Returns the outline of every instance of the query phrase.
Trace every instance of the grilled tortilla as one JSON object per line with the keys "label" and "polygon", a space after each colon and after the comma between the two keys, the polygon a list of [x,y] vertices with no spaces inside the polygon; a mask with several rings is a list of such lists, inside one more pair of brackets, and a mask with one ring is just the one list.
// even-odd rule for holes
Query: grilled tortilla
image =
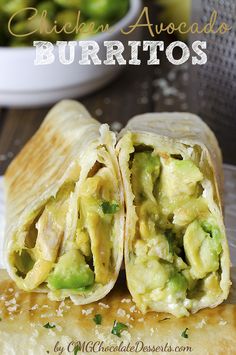
{"label": "grilled tortilla", "polygon": [[125,262],[128,287],[139,309],[144,313],[148,311],[168,312],[178,317],[188,315],[206,307],[215,307],[228,297],[230,284],[229,273],[230,265],[229,254],[222,214],[220,191],[222,179],[221,153],[214,135],[209,128],[201,119],[194,115],[186,113],[152,113],[138,116],[130,120],[127,125],[121,133],[121,138],[118,144],[119,163],[124,183],[126,209],[125,246]]}
{"label": "grilled tortilla", "polygon": [[61,101],[48,114],[40,128],[10,165],[5,175],[6,199],[6,232],[4,252],[6,266],[9,274],[19,288],[26,291],[41,290],[48,293],[51,299],[61,299],[69,296],[76,304],[84,304],[100,299],[112,289],[117,278],[121,264],[123,251],[123,233],[124,217],[122,188],[116,155],[114,151],[115,137],[106,124],[102,125],[92,118],[83,106],[78,101]]}

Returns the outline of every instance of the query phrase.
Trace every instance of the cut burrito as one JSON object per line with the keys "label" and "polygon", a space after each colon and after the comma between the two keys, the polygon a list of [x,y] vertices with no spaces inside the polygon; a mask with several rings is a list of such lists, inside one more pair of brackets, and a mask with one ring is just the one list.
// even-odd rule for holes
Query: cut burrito
{"label": "cut burrito", "polygon": [[113,288],[121,266],[123,251],[124,210],[121,180],[114,148],[116,140],[114,133],[110,132],[106,124],[102,125],[92,118],[83,106],[77,102],[68,100],[60,102],[48,114],[40,128],[10,165],[5,175],[6,197],[6,229],[4,253],[6,266],[9,274],[18,287],[26,291],[41,290],[48,293],[50,299],[60,300],[69,297],[77,304],[85,304],[102,298]]}
{"label": "cut burrito", "polygon": [[222,214],[220,193],[222,185],[222,167],[221,154],[218,144],[214,135],[207,125],[197,116],[186,113],[152,113],[138,116],[130,120],[127,125],[121,133],[121,138],[117,147],[119,155],[119,163],[123,178],[126,209],[125,246],[125,262],[128,287],[137,305],[142,312],[151,311],[162,311],[171,313],[176,316],[184,316],[206,307],[215,307],[228,297],[230,284],[229,273],[230,265],[229,254]]}

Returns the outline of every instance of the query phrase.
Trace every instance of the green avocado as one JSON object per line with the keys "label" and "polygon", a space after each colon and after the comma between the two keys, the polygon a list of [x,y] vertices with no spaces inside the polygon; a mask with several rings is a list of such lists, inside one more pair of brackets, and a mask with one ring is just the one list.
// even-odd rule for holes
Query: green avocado
{"label": "green avocado", "polygon": [[80,8],[83,14],[90,18],[90,17],[100,19],[118,19],[124,16],[128,10],[129,5],[129,1],[127,0],[121,0],[117,1],[111,0],[80,0]]}
{"label": "green avocado", "polygon": [[174,211],[174,214],[173,223],[178,226],[186,226],[192,222],[194,220],[202,216],[207,216],[209,213],[209,211],[206,199],[201,196],[197,198],[191,198],[185,203]]}
{"label": "green avocado", "polygon": [[177,293],[181,293],[185,294],[188,286],[188,283],[186,279],[181,273],[177,272],[176,272],[171,275],[171,276],[168,283],[168,287],[172,295],[176,295]]}
{"label": "green avocado", "polygon": [[13,0],[9,1],[4,0],[0,1],[1,10],[5,13],[10,16],[19,11],[30,6],[32,6],[32,4],[31,0]]}
{"label": "green avocado", "polygon": [[198,221],[193,221],[188,227],[183,238],[184,248],[187,259],[191,267],[190,272],[193,278],[200,279],[206,276],[210,272],[217,271],[219,267],[219,255],[221,251],[221,245],[219,245],[220,241],[216,242],[214,237],[211,237],[209,233],[204,230]]}
{"label": "green avocado", "polygon": [[196,184],[204,178],[198,167],[190,160],[179,160],[172,158],[165,159],[161,158],[162,169],[160,189],[162,194],[168,196],[166,197],[172,198],[179,195],[186,194],[190,196],[196,192]]}
{"label": "green avocado", "polygon": [[68,31],[75,27],[77,19],[77,14],[75,10],[63,10],[58,13],[57,12],[56,19],[57,23],[61,26],[68,24],[70,24],[71,27],[68,26],[70,25],[67,25]]}
{"label": "green avocado", "polygon": [[159,262],[157,258],[151,257],[144,258],[136,258],[135,263],[129,266],[129,272],[132,276],[131,283],[133,288],[137,290],[138,293],[142,294],[148,291],[156,289],[162,289],[165,285],[168,280],[169,274],[169,270],[166,264]]}
{"label": "green avocado", "polygon": [[133,191],[135,195],[137,201],[141,201],[146,199],[150,199],[155,201],[153,194],[154,184],[159,176],[160,172],[160,158],[152,154],[153,153],[148,151],[146,152],[141,152],[135,153],[132,166],[132,181]]}
{"label": "green avocado", "polygon": [[222,250],[221,241],[221,234],[219,228],[213,224],[207,221],[203,221],[201,225],[204,231],[208,233],[212,239],[212,244],[213,242],[214,247],[218,254],[220,254]]}
{"label": "green avocado", "polygon": [[47,16],[52,20],[53,20],[56,12],[57,12],[57,8],[55,4],[52,2],[48,0],[44,1],[41,1],[37,6],[38,13],[41,15],[44,12],[42,11],[46,11],[47,12]]}
{"label": "green avocado", "polygon": [[67,8],[74,9],[72,8],[79,10],[80,8],[80,2],[82,1],[78,0],[54,0],[54,2],[58,5],[62,7]]}
{"label": "green avocado", "polygon": [[81,254],[79,250],[72,250],[67,252],[67,253],[60,257],[53,271],[49,276],[47,281],[49,288],[54,289],[74,289],[86,287],[90,286],[94,284],[94,274],[90,267],[86,264],[84,256]]}

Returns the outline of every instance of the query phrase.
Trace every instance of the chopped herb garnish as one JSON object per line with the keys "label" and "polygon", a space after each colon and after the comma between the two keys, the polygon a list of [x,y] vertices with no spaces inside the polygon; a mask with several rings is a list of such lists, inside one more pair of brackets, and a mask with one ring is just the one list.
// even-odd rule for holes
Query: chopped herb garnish
{"label": "chopped herb garnish", "polygon": [[119,336],[117,337],[121,337],[121,335],[122,331],[128,329],[128,326],[122,323],[118,322],[115,319],[111,333],[114,335]]}
{"label": "chopped herb garnish", "polygon": [[93,319],[93,321],[94,321],[96,325],[101,325],[102,321],[102,317],[101,314],[96,314]]}
{"label": "chopped herb garnish", "polygon": [[56,326],[52,324],[52,326],[49,322],[44,325],[42,326],[47,329],[52,329],[56,327]]}
{"label": "chopped herb garnish", "polygon": [[181,336],[185,338],[188,338],[188,334],[187,333],[189,329],[190,328],[186,328],[182,333]]}
{"label": "chopped herb garnish", "polygon": [[112,214],[116,213],[119,209],[119,205],[115,202],[103,201],[101,205],[103,213],[106,214]]}
{"label": "chopped herb garnish", "polygon": [[78,352],[81,351],[81,347],[78,345],[76,345],[74,349],[74,355],[77,355]]}
{"label": "chopped herb garnish", "polygon": [[0,316],[0,321],[2,321],[2,318]]}

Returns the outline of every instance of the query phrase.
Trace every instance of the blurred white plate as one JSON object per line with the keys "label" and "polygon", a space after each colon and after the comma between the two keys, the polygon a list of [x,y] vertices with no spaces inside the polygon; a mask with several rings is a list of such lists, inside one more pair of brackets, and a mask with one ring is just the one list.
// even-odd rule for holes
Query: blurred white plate
{"label": "blurred white plate", "polygon": [[[79,65],[78,61],[81,56],[81,49],[78,45],[75,50],[75,62],[69,65],[64,65],[59,62],[57,47],[53,48],[56,59],[54,63],[50,65],[34,66],[35,52],[35,47],[16,48],[0,47],[0,106],[22,106],[45,105],[53,103],[61,99],[79,97],[89,93],[101,87],[113,79],[121,70],[125,66],[113,65]],[[102,42],[114,40],[122,41],[127,49],[127,41],[135,40],[139,39],[139,32],[135,31],[128,36],[121,35],[121,29],[126,28],[131,24],[135,23],[141,9],[141,0],[130,0],[130,8],[126,15],[118,22],[114,26],[113,32],[106,32],[98,34],[89,38],[89,40],[96,40],[100,48],[99,57],[103,60],[106,58],[105,49]]]}

